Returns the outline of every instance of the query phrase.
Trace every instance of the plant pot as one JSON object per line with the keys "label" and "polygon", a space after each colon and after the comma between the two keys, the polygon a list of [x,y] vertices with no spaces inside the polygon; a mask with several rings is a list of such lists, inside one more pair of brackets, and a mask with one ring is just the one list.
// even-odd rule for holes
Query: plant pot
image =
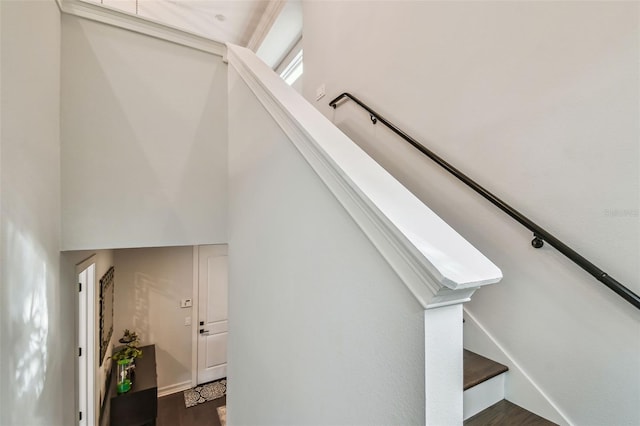
{"label": "plant pot", "polygon": [[133,359],[122,359],[117,361],[117,393],[120,394],[128,392],[131,388],[132,384],[132,380],[130,372]]}

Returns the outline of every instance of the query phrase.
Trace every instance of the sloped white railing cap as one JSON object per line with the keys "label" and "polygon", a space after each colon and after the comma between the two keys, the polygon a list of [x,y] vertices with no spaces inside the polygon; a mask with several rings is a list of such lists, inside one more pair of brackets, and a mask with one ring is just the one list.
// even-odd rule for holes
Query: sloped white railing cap
{"label": "sloped white railing cap", "polygon": [[475,289],[481,286],[498,282],[502,277],[501,270],[467,241],[378,164],[248,49],[228,44],[227,48],[229,65],[233,67],[302,154],[307,161],[353,218],[424,307],[434,307],[467,301]]}

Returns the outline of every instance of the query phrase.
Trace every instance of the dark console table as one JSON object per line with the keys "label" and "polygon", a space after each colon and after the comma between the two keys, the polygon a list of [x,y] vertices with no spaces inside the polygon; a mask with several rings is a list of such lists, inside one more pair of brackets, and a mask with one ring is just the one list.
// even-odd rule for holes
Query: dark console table
{"label": "dark console table", "polygon": [[143,352],[142,357],[135,359],[135,374],[131,389],[123,394],[117,394],[117,364],[113,363],[110,386],[110,426],[132,426],[155,425],[157,413],[157,381],[156,368],[155,345],[149,345],[140,348]]}

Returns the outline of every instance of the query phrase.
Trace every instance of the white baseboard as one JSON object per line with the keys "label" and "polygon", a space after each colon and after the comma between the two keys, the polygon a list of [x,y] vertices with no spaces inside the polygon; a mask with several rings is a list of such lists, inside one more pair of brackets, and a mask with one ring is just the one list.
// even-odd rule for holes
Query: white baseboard
{"label": "white baseboard", "polygon": [[567,417],[551,400],[546,394],[533,380],[513,357],[477,319],[464,307],[464,316],[466,320],[464,327],[464,348],[468,349],[505,365],[509,368],[508,384],[505,389],[505,398],[510,401],[534,413],[558,424],[564,426],[572,424]]}
{"label": "white baseboard", "polygon": [[158,389],[158,397],[161,397],[180,392],[191,388],[192,386],[191,380],[163,387]]}

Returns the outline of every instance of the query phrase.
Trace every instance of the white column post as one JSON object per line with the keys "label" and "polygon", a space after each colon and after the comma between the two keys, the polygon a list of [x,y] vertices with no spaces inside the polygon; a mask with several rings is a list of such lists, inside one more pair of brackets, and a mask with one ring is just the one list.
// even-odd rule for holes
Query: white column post
{"label": "white column post", "polygon": [[427,425],[445,425],[450,426],[463,424],[463,364],[462,305],[457,304],[425,310],[425,413]]}

